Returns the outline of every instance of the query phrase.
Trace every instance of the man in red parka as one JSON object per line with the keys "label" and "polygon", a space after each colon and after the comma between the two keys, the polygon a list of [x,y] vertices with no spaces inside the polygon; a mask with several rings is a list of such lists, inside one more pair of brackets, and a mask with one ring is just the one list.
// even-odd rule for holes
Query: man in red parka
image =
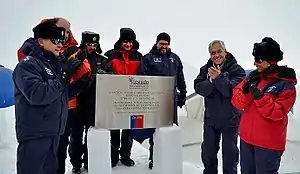
{"label": "man in red parka", "polygon": [[[139,47],[139,43],[136,39],[136,34],[132,29],[128,28],[120,28],[120,37],[118,41],[114,44],[114,49],[108,51],[104,54],[108,57],[108,62],[105,68],[105,72],[111,72],[115,74],[124,75],[136,75],[139,67],[142,56],[142,54],[138,51]],[[111,164],[113,168],[119,163],[119,157],[121,162],[125,165],[130,167],[135,165],[134,161],[130,158],[132,145],[132,138],[130,130],[122,130],[121,141],[121,148],[120,145],[120,130],[111,130]],[[120,159],[119,154],[121,157]]]}
{"label": "man in red parka", "polygon": [[239,84],[233,90],[232,104],[239,109],[242,110],[240,125],[240,135],[241,139],[240,146],[240,154],[241,174],[248,174],[256,173],[260,174],[277,174],[280,166],[281,157],[285,149],[288,119],[288,114],[293,106],[296,98],[296,91],[295,86],[297,82],[294,69],[277,65],[277,63],[283,59],[283,53],[280,49],[280,45],[276,41],[269,37],[265,37],[260,43],[254,43],[253,55],[255,59],[255,65],[257,69],[253,71]]}

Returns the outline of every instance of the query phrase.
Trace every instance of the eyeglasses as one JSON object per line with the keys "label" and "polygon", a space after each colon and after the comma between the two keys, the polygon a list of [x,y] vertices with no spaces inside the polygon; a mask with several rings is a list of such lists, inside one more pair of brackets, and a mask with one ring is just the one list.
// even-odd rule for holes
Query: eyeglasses
{"label": "eyeglasses", "polygon": [[86,43],[87,46],[96,47],[98,46],[98,43]]}
{"label": "eyeglasses", "polygon": [[65,42],[61,39],[51,39],[51,42],[56,45],[61,44],[63,44]]}

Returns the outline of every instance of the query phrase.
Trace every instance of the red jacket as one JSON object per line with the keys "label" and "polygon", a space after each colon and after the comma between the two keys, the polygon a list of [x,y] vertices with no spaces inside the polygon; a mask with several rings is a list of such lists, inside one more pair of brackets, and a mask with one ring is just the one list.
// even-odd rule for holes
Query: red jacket
{"label": "red jacket", "polygon": [[294,104],[296,97],[296,90],[294,85],[297,83],[295,72],[292,68],[280,67],[277,72],[271,73],[269,74],[258,83],[258,88],[264,91],[264,97],[258,100],[254,100],[251,93],[245,94],[242,93],[242,87],[248,81],[245,79],[233,89],[232,104],[242,111],[240,123],[240,138],[247,143],[252,145],[274,150],[285,150],[288,119],[287,113],[289,113]]}
{"label": "red jacket", "polygon": [[138,69],[142,58],[142,54],[136,50],[140,49],[139,48],[139,43],[136,41],[134,41],[132,50],[128,51],[123,50],[120,45],[120,41],[117,41],[114,46],[114,49],[107,52],[105,54],[108,58],[108,63],[105,69],[108,72],[113,72],[114,74],[129,75],[136,75]]}

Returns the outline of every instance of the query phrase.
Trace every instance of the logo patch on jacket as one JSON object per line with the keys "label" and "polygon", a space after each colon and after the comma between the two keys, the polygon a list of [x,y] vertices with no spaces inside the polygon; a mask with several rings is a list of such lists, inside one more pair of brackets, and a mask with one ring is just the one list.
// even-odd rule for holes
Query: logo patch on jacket
{"label": "logo patch on jacket", "polygon": [[276,89],[276,86],[271,86],[267,88],[266,92],[269,93],[274,89]]}
{"label": "logo patch on jacket", "polygon": [[154,58],[154,62],[162,62],[161,58]]}
{"label": "logo patch on jacket", "polygon": [[45,66],[45,70],[47,74],[52,76],[53,74],[51,70],[46,67]]}
{"label": "logo patch on jacket", "polygon": [[174,58],[172,57],[168,58],[170,59],[173,64],[174,62]]}

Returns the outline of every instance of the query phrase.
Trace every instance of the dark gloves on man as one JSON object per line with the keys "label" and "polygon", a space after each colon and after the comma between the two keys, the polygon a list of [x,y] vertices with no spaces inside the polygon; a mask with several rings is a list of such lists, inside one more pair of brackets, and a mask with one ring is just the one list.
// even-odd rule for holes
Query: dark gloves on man
{"label": "dark gloves on man", "polygon": [[[87,54],[86,50],[83,50],[79,51],[79,48],[75,46],[71,46],[73,47],[66,48],[62,53],[61,56],[65,58],[63,59],[62,60],[63,64],[65,62],[72,57],[77,58],[82,61],[87,58]],[[75,55],[74,55],[77,51],[78,53]]]}
{"label": "dark gloves on man", "polygon": [[74,74],[75,74],[81,65],[82,64],[81,60],[80,60],[77,58],[73,58],[66,61],[66,62],[62,64],[62,71],[60,75],[60,79],[62,80],[63,84],[65,84],[69,83],[69,82]]}
{"label": "dark gloves on man", "polygon": [[249,90],[255,100],[257,100],[261,99],[264,95],[264,93],[254,85],[253,85],[251,86],[250,86]]}
{"label": "dark gloves on man", "polygon": [[72,94],[76,94],[73,96],[77,96],[81,93],[80,92],[87,90],[92,84],[95,78],[94,77],[94,76],[87,73],[84,75],[79,79],[74,81],[74,83],[70,83],[69,90],[70,91],[72,91]]}
{"label": "dark gloves on man", "polygon": [[184,92],[180,92],[177,103],[177,107],[178,105],[181,109],[183,105],[184,107],[186,100],[186,93]]}
{"label": "dark gloves on man", "polygon": [[97,74],[107,74],[107,72],[106,71],[102,69],[98,69],[97,72]]}

